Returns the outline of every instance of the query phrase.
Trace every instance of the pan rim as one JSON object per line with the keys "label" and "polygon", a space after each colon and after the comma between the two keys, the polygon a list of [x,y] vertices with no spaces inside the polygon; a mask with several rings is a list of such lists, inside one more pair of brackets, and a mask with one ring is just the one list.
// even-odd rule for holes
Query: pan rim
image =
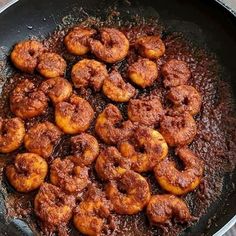
{"label": "pan rim", "polygon": [[[236,215],[235,215],[220,229],[215,233],[214,232],[213,236],[222,236],[226,233],[235,225],[236,225]],[[236,17],[236,8],[235,10],[233,9],[225,3],[224,4],[223,0],[214,0],[215,2],[225,9],[231,14],[235,17]],[[0,8],[0,14],[2,13],[15,4],[21,0],[9,0],[4,6]]]}

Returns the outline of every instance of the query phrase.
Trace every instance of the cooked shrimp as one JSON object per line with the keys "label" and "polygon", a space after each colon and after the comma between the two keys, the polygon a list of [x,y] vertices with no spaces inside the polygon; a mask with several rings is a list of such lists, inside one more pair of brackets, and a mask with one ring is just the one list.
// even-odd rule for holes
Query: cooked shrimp
{"label": "cooked shrimp", "polygon": [[29,129],[24,138],[24,144],[27,150],[31,152],[35,153],[45,158],[48,158],[52,153],[56,144],[57,144],[62,134],[62,132],[55,125],[50,122],[46,121],[46,122],[36,124]]}
{"label": "cooked shrimp", "polygon": [[145,36],[138,38],[136,41],[136,46],[140,54],[144,57],[146,57],[150,59],[156,59],[162,56],[165,52],[165,46],[163,42],[159,36]]}
{"label": "cooked shrimp", "polygon": [[118,123],[122,122],[122,116],[118,108],[112,104],[108,104],[101,114],[99,114],[98,118],[97,118],[95,126],[95,130],[96,132],[103,141],[108,144],[116,144],[116,143],[125,139],[131,136],[133,132],[134,126],[132,122],[128,120],[123,122],[121,126],[120,127],[116,127]]}
{"label": "cooked shrimp", "polygon": [[46,111],[48,105],[48,101],[46,95],[41,91],[36,89],[34,83],[27,79],[26,79],[17,84],[10,97],[10,107],[12,112],[17,116],[23,119],[27,119],[40,115]]}
{"label": "cooked shrimp", "polygon": [[6,168],[6,175],[8,179],[11,184],[17,191],[22,192],[28,192],[36,189],[43,183],[46,176],[47,175],[48,167],[46,162],[43,158],[36,154],[32,153],[22,153],[24,154],[19,154],[16,156],[14,164],[8,165]]}
{"label": "cooked shrimp", "polygon": [[191,73],[189,69],[187,64],[183,61],[174,59],[171,59],[164,64],[162,68],[162,74],[164,78],[163,82],[165,87],[173,87],[181,85],[186,84],[189,79],[190,79],[191,75]]}
{"label": "cooked shrimp", "polygon": [[90,188],[84,201],[81,202],[75,210],[75,214],[73,220],[75,227],[83,234],[91,236],[96,236],[101,235],[103,229],[107,228],[107,224],[109,220],[110,216],[110,205],[108,201],[106,199],[103,193],[98,189],[94,187],[92,189]]}
{"label": "cooked shrimp", "polygon": [[99,145],[97,139],[93,136],[89,134],[84,133],[80,133],[82,134],[75,136],[70,139],[71,141],[72,157],[73,162],[78,163],[76,164],[84,166],[83,165],[87,166],[91,164],[97,157],[99,153]]}
{"label": "cooked shrimp", "polygon": [[102,87],[103,83],[104,80],[108,77],[108,73],[105,65],[95,60],[85,59],[83,59],[75,64],[72,68],[71,75],[72,80],[76,88],[85,88],[89,86],[90,86],[96,91],[100,91]]}
{"label": "cooked shrimp", "polygon": [[89,42],[92,53],[94,54],[100,59],[108,63],[114,63],[120,61],[124,59],[128,53],[129,47],[129,42],[125,35],[120,31],[114,28],[103,28],[100,30],[101,36],[101,41],[94,39],[90,39]]}
{"label": "cooked shrimp", "polygon": [[39,57],[39,61],[37,67],[38,72],[43,76],[47,78],[59,77],[64,75],[66,68],[67,65],[66,62],[59,54],[55,53],[44,53],[40,56]]}
{"label": "cooked shrimp", "polygon": [[128,169],[130,168],[129,161],[120,154],[118,150],[114,147],[108,147],[100,153],[96,161],[95,169],[99,177],[104,180],[110,180],[115,179],[121,177],[124,172]]}
{"label": "cooked shrimp", "polygon": [[149,185],[145,178],[139,174],[132,171],[127,170],[120,179],[116,181],[112,181],[106,185],[106,193],[108,197],[113,205],[114,211],[119,214],[125,214],[132,215],[137,213],[141,211],[148,203],[151,195]]}
{"label": "cooked shrimp", "polygon": [[157,97],[149,97],[151,96],[143,98],[137,99],[132,99],[129,101],[128,108],[128,116],[131,121],[136,122],[137,122],[142,125],[150,126],[157,125],[160,121],[162,118],[164,114],[164,110],[160,101]]}
{"label": "cooked shrimp", "polygon": [[130,84],[125,82],[121,76],[120,73],[114,70],[110,73],[109,77],[104,80],[103,87],[103,92],[107,97],[113,101],[118,102],[126,102],[130,100],[136,93],[136,91],[134,87]]}
{"label": "cooked shrimp", "polygon": [[167,96],[168,99],[172,101],[174,105],[173,109],[181,113],[185,111],[189,112],[191,115],[195,115],[196,114],[200,111],[202,100],[201,96],[199,93],[194,87],[186,85],[182,85],[175,87],[171,88]]}
{"label": "cooked shrimp", "polygon": [[52,163],[50,169],[50,179],[51,183],[65,190],[66,192],[71,193],[77,193],[83,190],[89,183],[88,171],[87,167],[82,167],[75,164],[70,158],[66,158],[62,160],[60,158],[56,158]]}
{"label": "cooked shrimp", "polygon": [[180,195],[185,194],[195,189],[200,183],[203,173],[203,163],[191,150],[186,147],[181,148],[177,149],[177,154],[182,161],[185,165],[185,169],[182,171],[178,170],[175,165],[175,162],[166,159],[161,162],[156,166],[154,170],[155,176],[158,182],[162,188],[171,193],[176,195]]}
{"label": "cooked shrimp", "polygon": [[73,27],[66,36],[64,40],[64,43],[68,51],[73,54],[78,56],[86,54],[89,50],[88,39],[92,37],[96,32],[96,30],[87,28],[79,27]]}
{"label": "cooked shrimp", "polygon": [[159,132],[153,129],[145,127],[139,127],[134,134],[132,138],[135,139],[132,141],[127,141],[123,142],[119,145],[119,149],[122,155],[130,160],[132,164],[132,169],[137,172],[144,172],[152,170],[161,160],[165,158],[168,152],[168,147],[166,142],[162,136]]}
{"label": "cooked shrimp", "polygon": [[20,147],[21,143],[22,144],[25,133],[25,131],[24,122],[19,118],[14,118],[6,119],[0,118],[0,152],[3,153],[8,153],[13,151]]}
{"label": "cooked shrimp", "polygon": [[159,225],[160,224],[168,224],[172,217],[181,222],[187,222],[193,220],[193,218],[190,213],[188,207],[185,202],[181,199],[173,195],[165,194],[163,195],[153,195],[147,206],[147,214],[150,221],[153,224]]}
{"label": "cooked shrimp", "polygon": [[51,232],[55,231],[59,228],[65,227],[67,223],[68,223],[72,216],[72,212],[75,205],[75,199],[72,195],[68,195],[61,190],[60,188],[53,185],[51,184],[45,183],[41,185],[40,189],[35,198],[34,203],[34,207],[35,213],[40,219],[44,227],[42,228],[47,228]]}
{"label": "cooked shrimp", "polygon": [[54,77],[56,78],[51,78],[44,81],[40,86],[40,90],[41,90],[50,98],[54,105],[55,104],[64,101],[66,101],[71,96],[72,92],[72,87],[68,80],[65,79],[60,77]]}
{"label": "cooked shrimp", "polygon": [[61,102],[56,104],[55,109],[55,120],[57,125],[61,128],[64,133],[71,134],[76,134],[84,131],[88,129],[92,120],[94,116],[94,111],[89,102],[82,98],[78,96],[73,94],[70,98],[68,102]]}
{"label": "cooked shrimp", "polygon": [[160,123],[160,132],[166,140],[167,144],[171,146],[186,145],[192,142],[197,132],[197,127],[195,121],[191,115],[187,112],[184,113],[180,114],[178,114],[166,115]]}
{"label": "cooked shrimp", "polygon": [[148,59],[143,58],[145,59],[140,59],[136,62],[129,66],[128,71],[128,75],[131,80],[136,84],[142,88],[145,88],[151,86],[157,78],[158,76],[158,72],[156,63]]}
{"label": "cooked shrimp", "polygon": [[11,59],[13,63],[19,70],[30,73],[33,73],[36,67],[38,62],[38,58],[45,50],[43,46],[39,41],[33,40],[26,40],[16,44],[16,45],[11,53]]}

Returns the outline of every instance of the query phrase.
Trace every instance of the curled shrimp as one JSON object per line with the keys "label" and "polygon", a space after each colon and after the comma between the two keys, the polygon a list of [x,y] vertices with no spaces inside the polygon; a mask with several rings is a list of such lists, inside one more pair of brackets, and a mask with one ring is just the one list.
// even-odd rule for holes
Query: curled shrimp
{"label": "curled shrimp", "polygon": [[71,134],[75,134],[83,132],[88,129],[92,120],[94,116],[94,111],[89,102],[82,98],[78,96],[73,94],[69,99],[67,102],[60,102],[56,104],[55,109],[55,120],[57,125],[64,133]]}
{"label": "curled shrimp", "polygon": [[119,149],[122,155],[130,160],[132,164],[132,169],[137,172],[144,172],[152,170],[156,165],[160,161],[165,158],[168,152],[168,147],[166,142],[161,134],[157,131],[153,129],[145,127],[139,127],[135,132],[133,136],[132,135],[133,140],[123,142],[119,145]]}
{"label": "curled shrimp", "polygon": [[165,46],[163,42],[159,36],[145,36],[138,38],[136,41],[136,47],[141,55],[150,59],[156,59],[162,56],[165,52]]}
{"label": "curled shrimp", "polygon": [[109,182],[106,187],[106,192],[107,196],[110,200],[113,206],[114,211],[119,214],[125,214],[132,215],[137,213],[141,211],[148,203],[151,195],[149,185],[145,178],[139,174],[133,171],[127,170],[119,180]]}
{"label": "curled shrimp", "polygon": [[66,36],[64,40],[64,43],[68,51],[73,54],[78,56],[86,54],[89,50],[88,39],[92,37],[96,32],[96,30],[88,28],[82,27],[73,27]]}
{"label": "curled shrimp", "polygon": [[39,217],[44,227],[43,228],[49,229],[50,233],[51,232],[55,231],[66,226],[72,216],[73,209],[75,205],[75,198],[71,195],[69,195],[63,192],[60,188],[48,183],[43,183],[45,184],[42,184],[34,200],[34,210],[37,217]]}
{"label": "curled shrimp", "polygon": [[161,162],[156,166],[154,170],[155,176],[158,182],[162,188],[171,193],[176,195],[180,195],[185,194],[195,189],[200,183],[203,173],[203,163],[191,150],[186,147],[176,149],[176,153],[183,162],[185,166],[185,169],[181,171],[176,168],[175,162],[166,159]]}
{"label": "curled shrimp", "polygon": [[0,152],[3,153],[8,153],[13,151],[20,147],[21,143],[22,144],[25,133],[25,131],[24,122],[19,118],[14,118],[6,119],[0,118]]}
{"label": "curled shrimp", "polygon": [[121,76],[120,73],[114,70],[110,73],[109,77],[104,80],[103,87],[103,92],[107,97],[113,101],[118,102],[126,102],[130,100],[136,93],[136,91],[134,87],[130,84],[125,82]]}
{"label": "curled shrimp", "polygon": [[38,58],[45,50],[43,46],[39,41],[33,40],[25,40],[16,44],[10,56],[12,61],[16,68],[17,68],[22,71],[30,73],[33,73],[38,63]]}
{"label": "curled shrimp", "polygon": [[191,75],[191,73],[189,69],[187,64],[183,61],[174,59],[171,59],[164,64],[161,70],[164,78],[163,82],[165,87],[173,87],[181,85],[186,84],[189,79],[190,79]]}
{"label": "curled shrimp", "polygon": [[37,189],[43,182],[47,174],[48,168],[48,166],[46,162],[43,158],[36,154],[32,153],[21,153],[23,154],[18,154],[15,159],[14,164],[8,165],[6,168],[6,175],[8,179],[11,184],[17,191],[22,192],[28,192]]}
{"label": "curled shrimp", "polygon": [[157,125],[160,121],[164,114],[164,110],[160,101],[157,97],[147,97],[143,98],[137,99],[132,99],[129,101],[128,108],[128,116],[131,121],[136,122],[142,125],[150,126]]}
{"label": "curled shrimp", "polygon": [[97,157],[99,153],[99,145],[97,139],[93,136],[89,134],[85,133],[82,133],[78,135],[73,137],[70,139],[71,143],[71,148],[72,154],[71,159],[76,163],[79,165],[86,166],[91,165],[93,162]]}
{"label": "curled shrimp", "polygon": [[93,236],[101,235],[102,231],[106,228],[109,227],[110,209],[111,207],[109,203],[106,199],[103,193],[97,188],[93,186],[88,190],[88,191],[87,195],[83,201],[76,207],[73,222],[75,226],[81,233],[86,235]]}
{"label": "curled shrimp", "polygon": [[202,100],[201,96],[197,90],[194,87],[186,85],[182,85],[175,87],[171,88],[167,96],[168,99],[173,102],[174,105],[173,109],[176,111],[181,113],[185,111],[189,112],[191,115],[195,115],[196,114],[200,111]]}
{"label": "curled shrimp", "polygon": [[94,39],[90,39],[89,42],[90,47],[93,54],[94,54],[100,59],[108,63],[114,63],[120,61],[124,59],[128,53],[129,47],[129,42],[125,35],[120,31],[114,28],[103,28],[100,30],[101,36],[101,41]]}
{"label": "curled shrimp", "polygon": [[26,79],[17,84],[10,97],[10,107],[12,112],[17,116],[23,119],[27,119],[43,114],[46,110],[48,105],[48,101],[46,96],[42,91],[38,90],[34,84],[34,83],[27,79]]}
{"label": "curled shrimp", "polygon": [[87,167],[82,167],[75,164],[70,158],[66,158],[62,160],[60,158],[56,158],[52,163],[50,169],[50,179],[51,183],[65,190],[66,192],[71,193],[77,193],[81,191],[85,188],[86,188],[89,183],[88,171]]}
{"label": "curled shrimp", "polygon": [[125,139],[131,136],[133,132],[134,126],[131,121],[128,120],[123,122],[122,123],[120,127],[116,127],[117,124],[122,121],[122,116],[118,108],[112,104],[108,104],[106,107],[98,117],[96,121],[95,127],[95,131],[104,142],[108,144],[116,144],[116,143]]}
{"label": "curled shrimp", "polygon": [[59,54],[55,53],[51,53],[47,52],[49,53],[43,53],[43,54],[39,56],[37,68],[38,72],[43,76],[47,78],[51,78],[63,76],[65,72],[67,64],[66,63],[66,62]]}
{"label": "curled shrimp", "polygon": [[136,62],[129,66],[128,71],[128,75],[131,80],[136,84],[142,88],[145,88],[151,86],[157,78],[158,76],[158,72],[156,63],[148,59],[142,58],[144,59],[140,59]]}
{"label": "curled shrimp", "polygon": [[160,123],[160,133],[162,134],[166,141],[168,145],[172,146],[176,146],[181,145],[181,146],[186,145],[192,142],[197,132],[197,127],[195,121],[191,115],[187,112],[180,114],[173,114],[164,116],[163,120]]}
{"label": "curled shrimp", "polygon": [[180,222],[187,222],[193,220],[193,218],[190,213],[188,207],[185,202],[181,199],[173,195],[165,194],[161,195],[153,195],[148,203],[146,212],[150,222],[157,225],[164,224],[168,224],[172,218],[174,218]]}
{"label": "curled shrimp", "polygon": [[36,124],[29,129],[24,138],[24,144],[27,150],[31,152],[35,153],[45,158],[48,158],[52,153],[56,144],[57,144],[62,134],[62,132],[55,125],[50,122],[46,121],[46,122]]}
{"label": "curled shrimp", "polygon": [[89,85],[96,91],[100,91],[102,87],[103,83],[104,80],[108,77],[108,73],[105,65],[95,60],[87,59],[83,59],[75,64],[72,68],[71,75],[72,80],[76,88],[88,87]]}
{"label": "curled shrimp", "polygon": [[121,155],[118,150],[114,147],[108,147],[100,153],[96,161],[95,169],[99,177],[104,180],[109,180],[116,179],[122,176],[122,175],[126,170],[130,168],[130,166],[128,160]]}
{"label": "curled shrimp", "polygon": [[40,86],[40,90],[42,90],[50,99],[53,103],[54,104],[64,101],[68,100],[72,93],[72,87],[68,80],[65,79],[60,77],[54,77],[56,78],[51,78],[44,81]]}

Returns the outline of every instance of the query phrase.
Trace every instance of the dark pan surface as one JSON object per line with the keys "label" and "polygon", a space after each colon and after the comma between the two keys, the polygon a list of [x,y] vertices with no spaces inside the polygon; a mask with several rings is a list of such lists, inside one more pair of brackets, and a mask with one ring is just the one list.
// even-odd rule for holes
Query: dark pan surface
{"label": "dark pan surface", "polygon": [[[144,1],[139,3],[132,3],[131,14],[137,13],[147,17],[153,16],[155,17],[159,14],[164,23],[169,26],[169,31],[173,30],[182,32],[193,41],[202,47],[207,45],[208,49],[216,54],[225,71],[224,74],[224,79],[228,81],[236,94],[236,86],[234,78],[236,78],[235,56],[236,54],[236,30],[235,28],[236,22],[235,18],[224,9],[211,1],[191,1],[169,0],[168,2],[164,1]],[[52,31],[54,31],[58,24],[62,24],[62,17],[71,15],[64,19],[64,24],[74,19],[79,14],[86,14],[78,10],[81,6],[94,12],[90,9],[107,9],[112,3],[88,0],[90,1],[48,1],[22,0],[0,15],[0,45],[4,46],[0,51],[0,60],[5,58],[13,44],[32,35],[43,38]],[[215,202],[209,210],[207,215],[200,220],[197,225],[186,231],[185,235],[211,235],[220,228],[235,215],[236,209],[236,192],[232,189],[233,183],[236,183],[236,173],[225,176],[225,180],[226,186],[221,199]],[[21,221],[17,220],[6,222],[3,218],[5,212],[4,201],[1,201],[0,208],[1,212],[0,233],[6,232],[6,235],[32,235],[30,229]],[[129,3],[120,1],[119,4],[121,11],[129,7]],[[2,72],[3,82],[5,82],[4,72]],[[99,14],[104,15],[105,11],[101,11]],[[140,4],[145,8],[139,8]],[[124,14],[125,18],[130,16]],[[4,194],[0,197],[4,198]]]}

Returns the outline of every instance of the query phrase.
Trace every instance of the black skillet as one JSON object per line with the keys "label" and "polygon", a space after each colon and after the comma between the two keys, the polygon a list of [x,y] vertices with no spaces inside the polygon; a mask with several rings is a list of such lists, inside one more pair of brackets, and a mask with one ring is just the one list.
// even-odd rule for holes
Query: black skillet
{"label": "black skillet", "polygon": [[[229,76],[228,82],[231,84],[235,96],[236,94],[236,31],[236,16],[217,3],[211,0],[141,0],[138,2],[132,2],[131,12],[135,13],[136,7],[140,5],[144,7],[144,11],[139,10],[138,14],[144,14],[148,16],[157,16],[157,11],[162,20],[175,28],[176,31],[182,31],[199,44],[206,45],[216,54]],[[62,17],[71,14],[72,17],[78,15],[78,9],[82,7],[90,10],[101,9],[100,14],[113,3],[113,1],[89,0],[68,0],[64,1],[60,0],[21,0],[0,14],[0,46],[5,46],[0,49],[0,60],[4,58],[9,52],[12,45],[21,40],[27,38],[31,35],[42,37],[55,30],[58,24],[60,24]],[[202,218],[196,225],[182,235],[212,235],[229,222],[236,214],[236,193],[234,189],[232,194],[226,198],[227,193],[223,193],[220,200],[214,203],[209,210],[207,215]],[[35,235],[23,221],[17,219],[5,221],[4,216],[6,212],[3,194],[0,193],[0,235],[8,235],[12,236],[25,235]],[[225,176],[226,181],[236,183],[236,173],[230,176]],[[122,8],[126,8],[130,7],[128,1],[119,1],[118,3]],[[211,225],[209,219],[213,219]],[[216,235],[223,235],[219,233]],[[235,217],[233,221],[236,221]]]}

